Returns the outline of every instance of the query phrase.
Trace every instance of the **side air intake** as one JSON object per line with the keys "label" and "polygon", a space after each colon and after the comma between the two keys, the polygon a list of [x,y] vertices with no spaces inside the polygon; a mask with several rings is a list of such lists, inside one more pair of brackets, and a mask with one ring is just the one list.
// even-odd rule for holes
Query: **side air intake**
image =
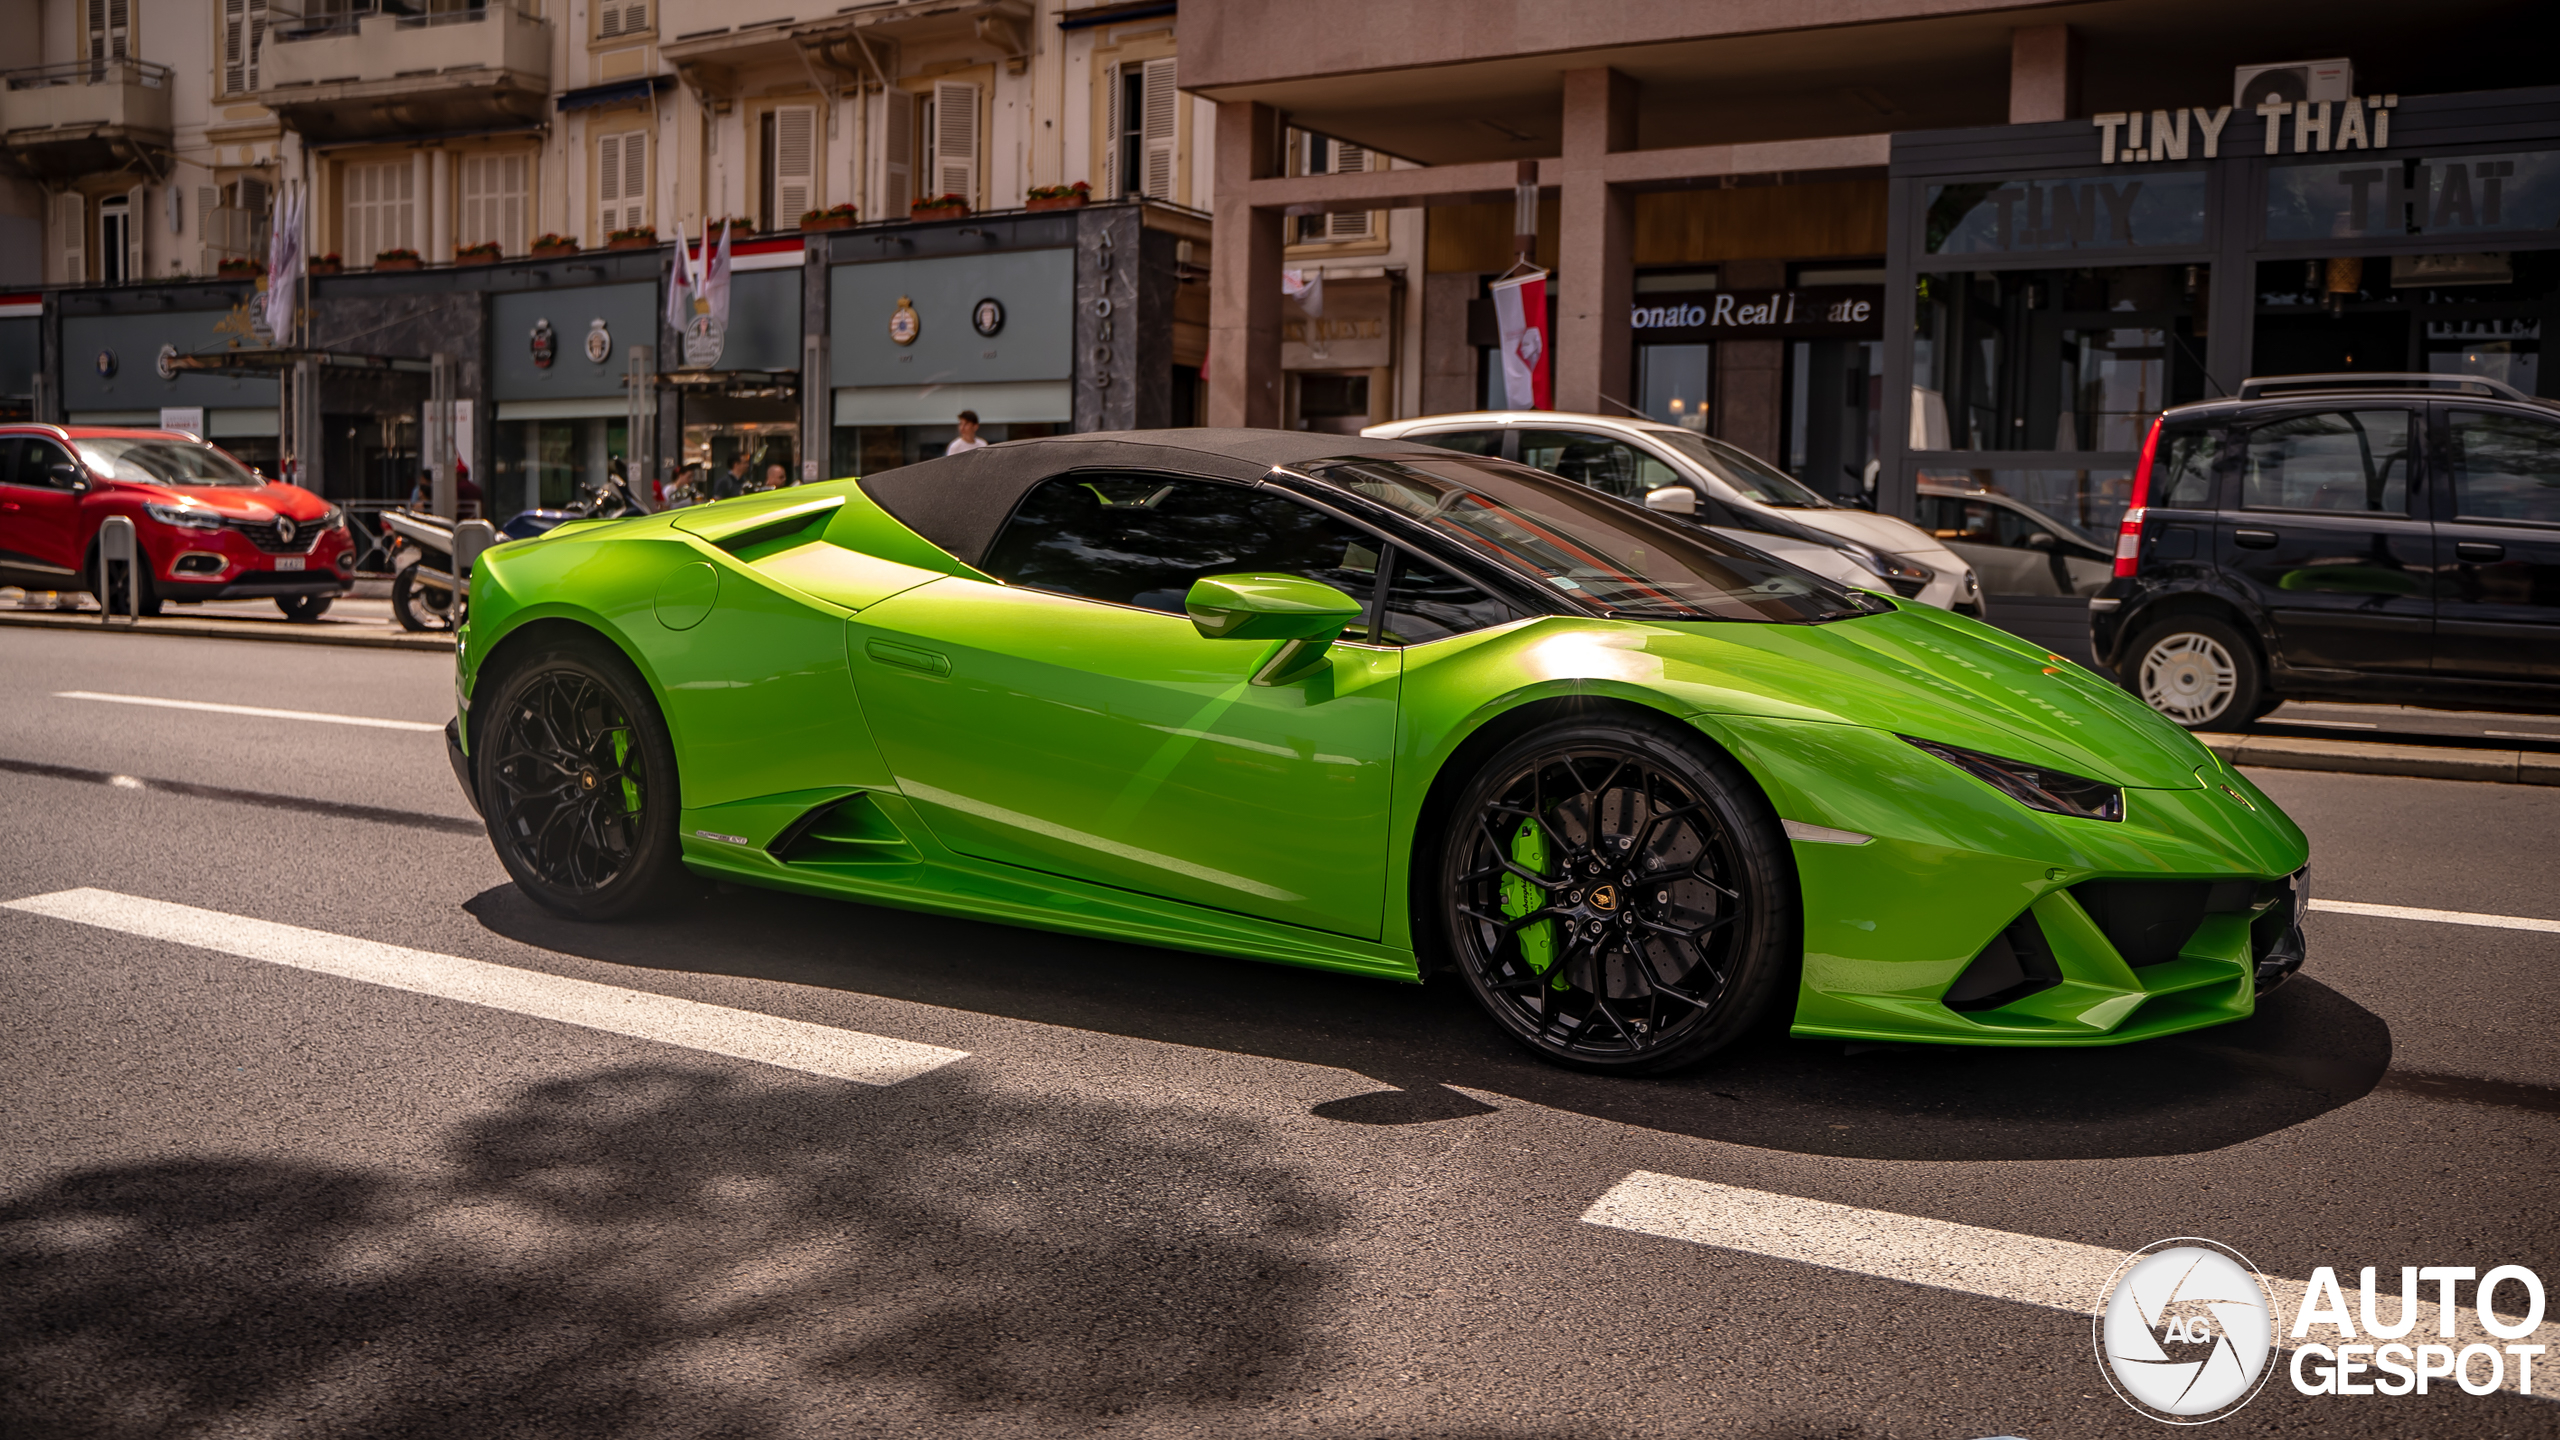
{"label": "side air intake", "polygon": [[873,866],[916,863],[920,857],[894,822],[865,791],[815,808],[785,829],[767,849],[776,859],[788,864]]}
{"label": "side air intake", "polygon": [[1969,1012],[1995,1009],[2059,984],[2062,973],[2032,912],[2023,912],[1991,941],[1942,996],[1942,1003],[1954,1011]]}

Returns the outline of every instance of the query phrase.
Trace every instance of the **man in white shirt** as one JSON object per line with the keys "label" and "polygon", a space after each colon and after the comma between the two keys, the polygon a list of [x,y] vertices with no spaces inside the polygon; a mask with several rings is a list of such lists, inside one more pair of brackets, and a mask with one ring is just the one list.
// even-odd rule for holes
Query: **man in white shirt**
{"label": "man in white shirt", "polygon": [[987,446],[990,442],[979,437],[980,419],[974,410],[962,410],[957,417],[959,435],[947,445],[945,455],[956,455]]}

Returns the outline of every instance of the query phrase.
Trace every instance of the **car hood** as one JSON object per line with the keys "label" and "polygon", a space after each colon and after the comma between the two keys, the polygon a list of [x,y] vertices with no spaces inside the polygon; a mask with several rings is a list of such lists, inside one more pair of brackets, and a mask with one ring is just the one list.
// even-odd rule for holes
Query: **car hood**
{"label": "car hood", "polygon": [[1742,713],[1860,725],[2048,766],[2134,788],[2191,789],[2200,785],[2199,768],[2220,764],[2202,744],[2114,684],[2088,670],[1980,623],[1907,602],[1890,613],[1819,624],[1627,623],[1607,642],[1610,648],[1642,652],[1645,661],[1601,666],[1694,707],[1691,713]]}
{"label": "car hood", "polygon": [[219,486],[193,486],[123,483],[119,488],[152,501],[188,504],[251,523],[263,523],[280,514],[299,522],[319,521],[329,511],[328,503],[297,486],[278,482],[255,487]]}
{"label": "car hood", "polygon": [[1935,568],[1961,567],[1963,563],[1933,536],[1904,520],[1844,506],[1825,509],[1789,509],[1783,513],[1803,524],[1883,549],[1892,553],[1918,558]]}

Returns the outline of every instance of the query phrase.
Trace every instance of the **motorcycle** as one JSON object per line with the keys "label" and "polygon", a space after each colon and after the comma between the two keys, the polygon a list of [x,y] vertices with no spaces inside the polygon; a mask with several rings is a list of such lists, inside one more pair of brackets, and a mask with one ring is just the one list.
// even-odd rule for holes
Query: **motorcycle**
{"label": "motorcycle", "polygon": [[[466,566],[457,577],[452,566],[455,522],[412,507],[379,511],[379,522],[394,539],[394,574],[390,596],[394,617],[410,632],[457,629],[467,610],[469,574]],[[618,475],[603,481],[589,483],[585,499],[576,508],[527,510],[510,519],[500,532],[499,542],[534,537],[571,520],[621,517],[648,512]],[[414,559],[400,552],[415,549]]]}

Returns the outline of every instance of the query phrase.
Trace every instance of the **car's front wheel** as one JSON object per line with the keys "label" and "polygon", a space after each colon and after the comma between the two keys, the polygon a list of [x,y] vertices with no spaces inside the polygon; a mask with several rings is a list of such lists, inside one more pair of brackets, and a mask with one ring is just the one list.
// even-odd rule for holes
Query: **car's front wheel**
{"label": "car's front wheel", "polygon": [[672,895],[682,878],[677,823],[679,799],[675,760],[664,720],[646,684],[627,660],[597,642],[549,647],[507,670],[487,700],[474,705],[473,734],[477,787],[490,837],[503,864],[524,893],[554,913],[580,920],[614,919],[639,912]]}
{"label": "car's front wheel", "polygon": [[294,622],[315,622],[331,607],[334,597],[326,595],[277,596],[276,603],[286,618]]}
{"label": "car's front wheel", "polygon": [[1653,1074],[1694,1063],[1758,1027],[1790,990],[1801,963],[1799,904],[1792,862],[1778,821],[1741,768],[1671,721],[1632,718],[1550,723],[1511,742],[1485,764],[1459,796],[1440,855],[1441,918],[1451,957],[1487,1013],[1513,1037],[1548,1059],[1580,1069]]}
{"label": "car's front wheel", "polygon": [[2176,617],[2145,633],[2133,649],[2129,673],[2135,693],[2151,707],[2186,729],[2204,731],[2230,730],[2245,725],[2270,708],[2256,652],[2232,626],[2216,618],[2200,615]]}

